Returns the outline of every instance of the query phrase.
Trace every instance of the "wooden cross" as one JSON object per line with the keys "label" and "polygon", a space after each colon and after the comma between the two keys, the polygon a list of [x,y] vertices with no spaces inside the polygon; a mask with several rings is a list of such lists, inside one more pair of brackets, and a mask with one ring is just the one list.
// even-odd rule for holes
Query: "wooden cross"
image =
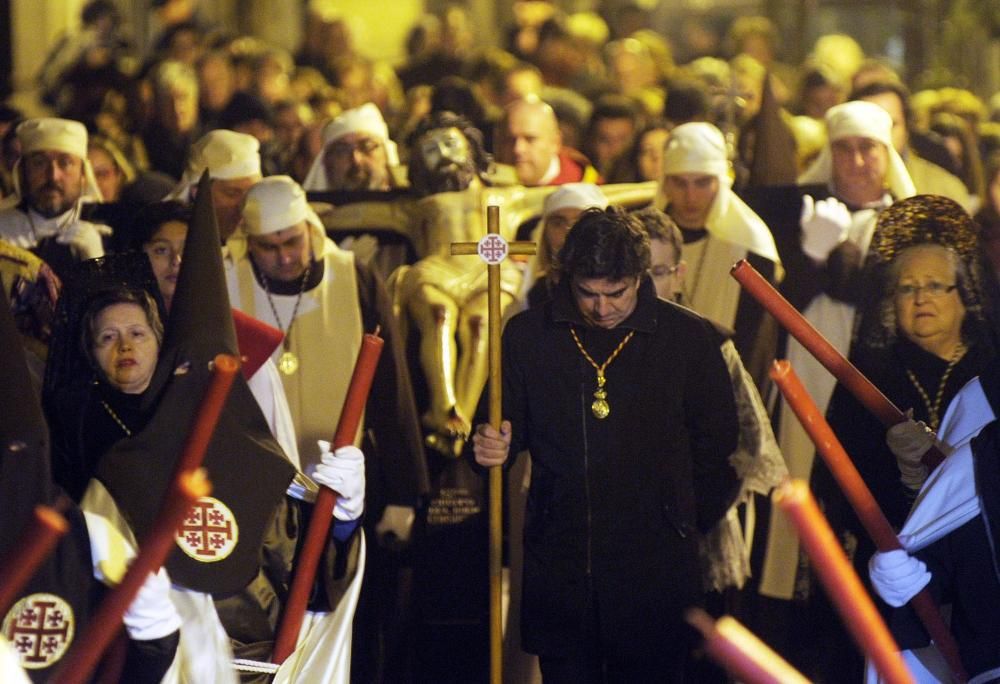
{"label": "wooden cross", "polygon": [[[500,273],[501,263],[510,255],[530,255],[535,253],[535,243],[527,241],[507,242],[499,233],[499,206],[490,204],[487,208],[487,235],[478,242],[459,242],[450,244],[452,256],[478,254],[487,265],[488,281],[489,422],[496,430],[500,430],[502,421],[501,368],[501,338]],[[490,684],[502,684],[502,610],[501,606],[502,548],[502,466],[489,467],[489,538],[490,624]]]}

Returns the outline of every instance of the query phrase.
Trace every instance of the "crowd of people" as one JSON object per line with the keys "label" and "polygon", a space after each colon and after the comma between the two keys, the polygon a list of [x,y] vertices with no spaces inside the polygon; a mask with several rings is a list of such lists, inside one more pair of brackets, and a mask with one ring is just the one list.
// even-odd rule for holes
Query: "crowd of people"
{"label": "crowd of people", "polygon": [[[46,117],[0,108],[0,363],[5,368],[0,439],[0,554],[13,556],[34,504],[56,504],[72,529],[0,616],[0,679],[46,681],[88,627],[107,587],[115,585],[150,531],[219,352],[243,359],[205,460],[214,491],[191,509],[165,567],[150,576],[123,616],[128,645],[116,650],[119,681],[479,681],[488,662],[464,670],[419,639],[441,626],[413,607],[449,601],[426,556],[442,553],[438,531],[480,516],[487,500],[479,475],[490,466],[508,470],[510,597],[505,667],[512,682],[727,681],[701,656],[684,612],[694,605],[737,614],[814,682],[861,681],[865,660],[828,604],[792,528],[767,496],[787,476],[809,480],[843,548],[880,606],[920,682],[950,678],[906,603],[925,585],[948,606],[963,665],[976,682],[1000,681],[1000,558],[994,546],[1000,448],[995,438],[1000,317],[1000,103],[951,86],[911,91],[890,62],[866,56],[848,35],[822,36],[801,66],[782,64],[776,27],[762,16],[734,19],[721,51],[675,64],[671,42],[650,28],[642,11],[565,14],[547,2],[519,2],[503,48],[478,49],[462,7],[427,16],[407,34],[407,61],[393,68],[362,56],[346,19],[309,15],[303,47],[295,54],[207,25],[193,12],[166,27],[148,56],[134,53],[113,2],[93,0],[82,10],[83,30],[57,43],[38,78]],[[786,357],[845,446],[904,549],[878,554],[808,436],[766,378],[773,359]],[[907,415],[889,430],[727,274],[744,258]],[[488,280],[483,266],[449,247],[485,237],[487,206],[501,206],[496,233],[538,245],[534,256],[507,258],[500,269],[503,423],[486,423]],[[283,666],[269,660],[321,487],[339,493],[295,653]],[[365,334],[376,330],[385,342],[353,445],[331,444]],[[486,602],[475,598],[446,621],[485,625]],[[948,458],[935,469],[925,456],[935,446]],[[456,554],[477,557],[477,541]]]}

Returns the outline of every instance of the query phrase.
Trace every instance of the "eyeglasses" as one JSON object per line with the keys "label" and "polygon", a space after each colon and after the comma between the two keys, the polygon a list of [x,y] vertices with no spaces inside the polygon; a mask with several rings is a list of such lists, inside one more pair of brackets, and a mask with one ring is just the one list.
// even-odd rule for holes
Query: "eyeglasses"
{"label": "eyeglasses", "polygon": [[906,284],[898,286],[895,290],[896,295],[903,298],[915,298],[922,290],[926,296],[931,299],[939,298],[951,292],[957,288],[956,284],[947,285],[933,281],[923,285]]}

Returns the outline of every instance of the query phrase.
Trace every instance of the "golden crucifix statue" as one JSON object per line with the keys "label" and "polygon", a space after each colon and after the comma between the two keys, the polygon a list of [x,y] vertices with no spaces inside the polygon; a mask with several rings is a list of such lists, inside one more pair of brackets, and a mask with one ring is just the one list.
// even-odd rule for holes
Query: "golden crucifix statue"
{"label": "golden crucifix statue", "polygon": [[[489,423],[499,431],[502,419],[501,332],[502,315],[501,304],[501,264],[509,255],[532,255],[536,245],[532,242],[508,242],[500,235],[499,206],[491,205],[487,207],[487,235],[478,242],[461,242],[451,243],[452,256],[478,254],[487,265],[488,277],[488,356],[489,360],[488,391]],[[503,631],[501,601],[502,557],[502,466],[489,468],[489,537],[490,627],[490,684],[502,684],[502,647]]]}

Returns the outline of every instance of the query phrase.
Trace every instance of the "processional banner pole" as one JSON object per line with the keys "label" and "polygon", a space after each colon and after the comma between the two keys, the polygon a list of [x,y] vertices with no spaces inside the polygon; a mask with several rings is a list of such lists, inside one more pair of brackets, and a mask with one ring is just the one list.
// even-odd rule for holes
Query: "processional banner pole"
{"label": "processional banner pole", "polygon": [[[478,254],[487,265],[488,277],[488,290],[489,422],[495,429],[500,430],[502,421],[501,327],[502,319],[500,277],[501,264],[509,255],[529,255],[535,252],[534,242],[507,242],[499,233],[499,206],[491,205],[487,207],[487,235],[477,243],[468,242],[452,243],[450,252],[454,256]],[[489,467],[489,571],[490,595],[490,684],[502,684],[502,642],[503,638],[502,605],[502,466]]]}

